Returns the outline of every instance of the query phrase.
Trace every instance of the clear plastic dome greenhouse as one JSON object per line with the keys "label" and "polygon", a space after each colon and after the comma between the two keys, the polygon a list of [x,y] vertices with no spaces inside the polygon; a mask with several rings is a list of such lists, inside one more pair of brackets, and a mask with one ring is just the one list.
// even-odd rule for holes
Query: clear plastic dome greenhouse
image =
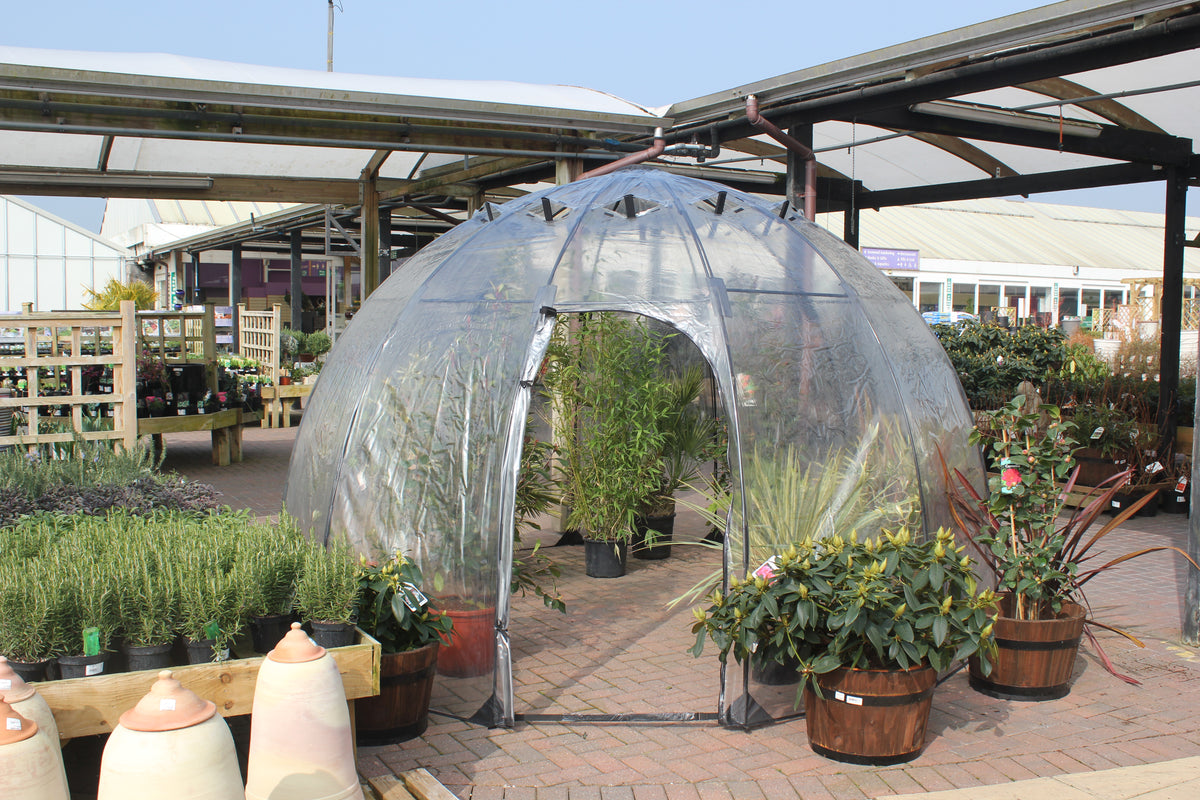
{"label": "clear plastic dome greenhouse", "polygon": [[[420,563],[429,592],[444,606],[475,610],[487,631],[488,653],[457,695],[479,705],[474,720],[510,726],[514,718],[509,616],[514,500],[532,392],[558,315],[598,311],[635,313],[669,325],[693,343],[710,367],[725,424],[733,498],[724,543],[725,578],[754,570],[785,536],[775,528],[783,482],[822,489],[817,531],[853,524],[861,536],[906,523],[927,534],[950,521],[939,454],[981,486],[982,462],[967,442],[973,419],[946,354],[912,305],[881,272],[851,247],[798,214],[725,186],[635,166],[525,196],[501,206],[489,205],[418,253],[370,296],[331,352],[306,409],[290,462],[285,505],[318,540],[345,535],[363,552],[406,552]],[[712,660],[721,719],[744,724],[754,715],[746,672],[722,669]]]}

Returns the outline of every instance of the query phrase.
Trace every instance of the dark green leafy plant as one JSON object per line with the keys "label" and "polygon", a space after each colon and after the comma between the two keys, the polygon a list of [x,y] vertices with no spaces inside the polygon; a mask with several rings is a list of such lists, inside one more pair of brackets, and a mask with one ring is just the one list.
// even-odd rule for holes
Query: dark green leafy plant
{"label": "dark green leafy plant", "polygon": [[1028,326],[1010,330],[996,325],[974,321],[965,321],[951,325],[933,325],[932,329],[954,366],[972,407],[979,409],[993,408],[1006,400],[1020,383],[1027,381],[1039,386],[1051,375],[1059,372],[1070,355],[1065,345],[1065,338],[1059,330]]}
{"label": "dark green leafy plant", "polygon": [[1117,408],[1100,405],[1090,405],[1078,406],[1074,411],[1072,419],[1082,446],[1099,450],[1104,458],[1115,458],[1126,454],[1137,445],[1138,437],[1137,421],[1125,411]]}
{"label": "dark green leafy plant", "polygon": [[819,693],[814,676],[842,668],[865,669],[906,669],[924,664],[943,671],[955,660],[993,652],[992,626],[995,598],[990,590],[978,591],[971,558],[963,553],[965,545],[955,547],[952,533],[943,529],[927,542],[916,542],[906,528],[859,541],[855,535],[838,534],[816,541],[810,538],[788,547],[746,581],[732,580],[727,592],[714,591],[708,609],[696,608],[692,654],[699,657],[708,637],[717,645],[722,662],[732,653],[739,664],[754,655],[762,661],[799,663],[800,687],[796,702],[807,685]]}
{"label": "dark green leafy plant", "polygon": [[358,626],[380,642],[383,653],[405,652],[449,638],[453,630],[453,622],[450,616],[439,614],[422,591],[423,577],[417,564],[400,553],[396,553],[392,558],[382,563],[368,562],[365,558],[361,559],[356,571],[359,587],[356,611]]}

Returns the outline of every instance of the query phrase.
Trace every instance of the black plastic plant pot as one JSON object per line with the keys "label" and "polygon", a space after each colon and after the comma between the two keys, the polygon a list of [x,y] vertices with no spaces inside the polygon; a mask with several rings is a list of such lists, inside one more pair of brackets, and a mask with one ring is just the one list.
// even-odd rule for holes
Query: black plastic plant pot
{"label": "black plastic plant pot", "polygon": [[122,648],[126,659],[126,667],[129,672],[148,670],[160,670],[172,666],[173,660],[172,654],[173,644],[168,643],[160,645],[140,646],[126,646]]}
{"label": "black plastic plant pot", "polygon": [[[630,551],[634,558],[642,560],[661,560],[670,557],[675,514],[656,517],[638,518],[636,533],[630,543]],[[652,543],[647,544],[647,538],[650,531],[654,532],[654,538]]]}
{"label": "black plastic plant pot", "polygon": [[331,648],[349,646],[355,643],[356,638],[354,625],[350,623],[319,621],[311,621],[311,637],[319,645],[327,649]]}
{"label": "black plastic plant pot", "polygon": [[187,664],[200,664],[214,662],[220,660],[219,655],[215,648],[216,643],[214,639],[206,639],[200,640],[186,639],[185,643],[187,659]]}
{"label": "black plastic plant pot", "polygon": [[17,661],[9,658],[8,665],[25,682],[36,682],[52,680],[51,669],[55,659],[45,659],[29,662]]}
{"label": "black plastic plant pot", "polygon": [[109,654],[103,653],[93,656],[59,656],[58,663],[62,679],[67,679],[97,676],[108,672],[108,664]]}
{"label": "black plastic plant pot", "polygon": [[1172,514],[1190,514],[1190,491],[1181,492],[1171,491],[1164,491],[1160,493],[1161,509],[1163,513]]}
{"label": "black plastic plant pot", "polygon": [[625,575],[628,555],[628,541],[613,541],[584,539],[586,573],[589,577],[598,578],[617,578]]}
{"label": "black plastic plant pot", "polygon": [[283,614],[274,614],[251,617],[249,622],[253,647],[256,653],[265,654],[270,652],[279,642],[289,630],[292,616]]}

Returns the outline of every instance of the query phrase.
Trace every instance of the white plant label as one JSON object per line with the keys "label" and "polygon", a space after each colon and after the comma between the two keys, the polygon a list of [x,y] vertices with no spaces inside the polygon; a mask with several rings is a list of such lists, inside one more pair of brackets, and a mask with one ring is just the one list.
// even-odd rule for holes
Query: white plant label
{"label": "white plant label", "polygon": [[836,700],[852,705],[861,706],[863,703],[863,698],[856,696],[846,694],[840,691],[835,690],[834,695]]}
{"label": "white plant label", "polygon": [[1187,490],[1188,482],[1188,478],[1185,476],[1181,476],[1178,481],[1175,487],[1175,492],[1182,494]]}
{"label": "white plant label", "polygon": [[13,731],[22,731],[22,720],[18,718],[8,717],[6,720],[6,730]]}
{"label": "white plant label", "polygon": [[1105,432],[1105,428],[1102,426],[1098,426],[1092,433],[1090,438],[1093,440],[1097,440],[1101,438]]}
{"label": "white plant label", "polygon": [[1155,474],[1163,470],[1164,468],[1160,462],[1156,461],[1146,466],[1145,472],[1149,474]]}
{"label": "white plant label", "polygon": [[773,577],[777,570],[777,560],[776,556],[772,556],[753,572],[753,576],[769,580]]}
{"label": "white plant label", "polygon": [[1111,504],[1113,508],[1121,508],[1121,503],[1120,501],[1112,500]]}
{"label": "white plant label", "polygon": [[159,711],[176,711],[176,700],[173,698],[161,698],[159,702]]}
{"label": "white plant label", "polygon": [[97,663],[93,664],[89,664],[85,666],[85,676],[92,676],[103,673],[104,669],[104,663]]}

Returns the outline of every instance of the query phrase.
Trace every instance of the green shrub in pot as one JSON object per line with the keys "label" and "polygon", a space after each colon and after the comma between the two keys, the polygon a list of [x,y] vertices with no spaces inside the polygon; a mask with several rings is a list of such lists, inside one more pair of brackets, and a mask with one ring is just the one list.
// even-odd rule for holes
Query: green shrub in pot
{"label": "green shrub in pot", "polygon": [[907,669],[924,664],[942,672],[953,662],[993,647],[991,636],[995,594],[978,588],[972,559],[944,528],[928,541],[918,542],[906,528],[859,540],[853,531],[794,543],[776,554],[767,566],[744,580],[731,580],[728,591],[713,590],[708,609],[696,608],[694,656],[700,656],[707,638],[717,645],[722,662],[732,653],[739,664],[764,647],[779,664],[789,659],[799,665],[800,690],[816,686],[815,677],[839,669]]}
{"label": "green shrub in pot", "polygon": [[417,563],[397,552],[389,559],[381,563],[361,559],[356,571],[359,589],[355,611],[359,627],[380,642],[382,653],[395,653],[413,650],[449,637],[453,627],[450,617],[438,613],[422,591],[423,577]]}

